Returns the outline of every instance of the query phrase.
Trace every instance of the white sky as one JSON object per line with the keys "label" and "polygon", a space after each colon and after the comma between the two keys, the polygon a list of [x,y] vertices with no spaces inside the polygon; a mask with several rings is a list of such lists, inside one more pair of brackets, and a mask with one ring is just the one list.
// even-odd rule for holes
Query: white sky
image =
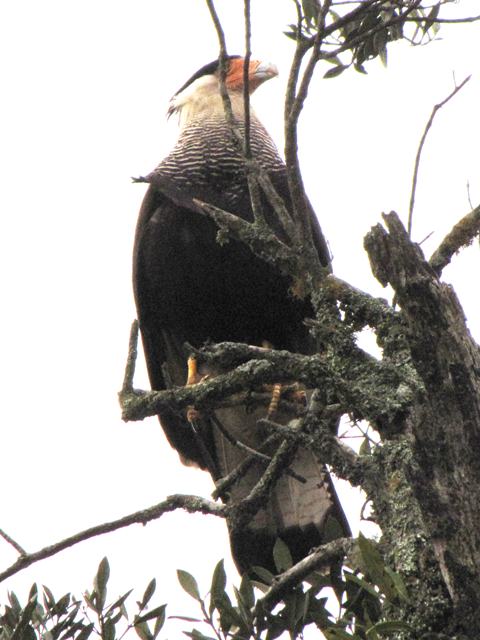
{"label": "white sky", "polygon": [[[24,0],[0,5],[0,56],[2,60],[0,253],[4,309],[1,317],[3,390],[0,526],[31,552],[84,528],[154,504],[172,493],[211,493],[209,475],[183,467],[165,441],[156,419],[124,425],[116,399],[122,378],[130,324],[135,315],[130,284],[131,252],[135,222],[145,187],[131,184],[130,177],[147,173],[160,161],[176,138],[176,124],[164,120],[168,99],[199,66],[217,57],[217,41],[203,2],[188,0],[178,3],[155,0]],[[469,210],[467,181],[474,206],[480,202],[479,164],[480,24],[443,28],[443,41],[415,49],[392,45],[387,70],[378,62],[368,65],[369,76],[348,72],[336,80],[322,81],[318,72],[301,122],[301,156],[307,188],[333,250],[336,274],[375,294],[385,295],[370,274],[361,239],[382,213],[395,208],[406,221],[414,157],[422,131],[435,103],[441,101],[466,74],[474,74],[467,86],[438,114],[426,144],[420,172],[413,234],[417,241],[434,232],[423,248],[430,255],[450,227]],[[159,584],[155,602],[172,602],[169,614],[193,614],[193,607],[176,582],[175,569],[184,568],[199,576],[206,592],[215,561],[229,555],[224,522],[175,512],[145,527],[136,526],[83,544],[30,568],[0,587],[0,603],[7,587],[24,594],[33,581],[49,585],[56,595],[89,587],[100,558],[108,554],[112,568],[112,597],[135,586],[139,596],[153,575]],[[294,16],[293,5],[287,0],[256,1],[254,5],[254,57],[277,62],[282,75],[259,90],[253,104],[281,149],[282,145],[282,101],[292,47],[281,31]],[[455,285],[475,336],[479,339],[478,242],[445,270],[445,279]],[[242,2],[219,0],[231,53],[242,51]],[[465,0],[449,9],[452,14],[478,14],[479,0]],[[16,552],[0,540],[0,570],[12,563]],[[139,364],[136,386],[147,388],[143,364]]]}

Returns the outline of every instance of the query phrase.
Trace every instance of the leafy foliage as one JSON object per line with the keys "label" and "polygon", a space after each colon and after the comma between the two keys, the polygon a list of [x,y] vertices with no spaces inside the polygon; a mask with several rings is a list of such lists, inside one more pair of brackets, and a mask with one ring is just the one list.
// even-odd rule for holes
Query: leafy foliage
{"label": "leafy foliage", "polygon": [[[263,598],[277,578],[263,568],[255,568],[257,581],[244,576],[239,588],[232,587],[233,599],[227,592],[227,581],[222,560],[217,564],[212,575],[210,590],[205,597],[201,597],[196,579],[186,571],[177,571],[180,585],[198,604],[201,614],[199,618],[177,617],[182,620],[203,624],[202,630],[196,627],[184,633],[189,637],[198,640],[272,640],[286,632],[291,639],[302,637],[305,627],[315,625],[328,640],[376,640],[398,632],[412,630],[403,621],[389,620],[385,613],[390,605],[407,598],[406,588],[400,576],[385,565],[375,543],[360,535],[358,542],[358,551],[355,563],[359,566],[354,570],[345,568],[340,576],[337,567],[328,574],[313,572],[305,582],[287,591],[272,611]],[[274,559],[278,572],[287,571],[292,567],[290,551],[283,541],[279,540],[275,546]],[[334,595],[333,586],[341,612],[335,617],[330,610]]]}
{"label": "leafy foliage", "polygon": [[420,1],[416,3],[403,0],[378,0],[370,2],[354,2],[348,3],[332,0],[327,15],[319,26],[319,17],[323,18],[320,4],[313,0],[304,0],[296,3],[298,15],[297,24],[291,24],[285,34],[306,50],[321,43],[317,57],[335,65],[324,74],[325,79],[338,76],[351,66],[359,72],[366,73],[364,63],[379,57],[383,63],[387,64],[387,48],[390,43],[399,40],[406,40],[415,45],[423,44],[436,36],[439,26],[438,20],[441,7],[453,0],[440,0],[434,4]]}
{"label": "leafy foliage", "polygon": [[103,640],[118,640],[133,628],[142,640],[155,640],[164,624],[166,604],[161,605],[148,610],[148,605],[155,591],[156,583],[154,578],[147,586],[141,600],[136,602],[137,612],[133,617],[127,612],[126,603],[132,593],[132,589],[108,604],[107,597],[107,588],[110,572],[108,560],[104,558],[100,563],[94,581],[93,589],[80,599],[68,593],[57,600],[48,586],[43,586],[40,594],[36,584],[32,585],[26,606],[22,606],[15,593],[10,592],[8,597],[9,603],[3,607],[3,612],[0,616],[0,640],[66,640],[70,638],[77,640],[85,640],[99,637]]}

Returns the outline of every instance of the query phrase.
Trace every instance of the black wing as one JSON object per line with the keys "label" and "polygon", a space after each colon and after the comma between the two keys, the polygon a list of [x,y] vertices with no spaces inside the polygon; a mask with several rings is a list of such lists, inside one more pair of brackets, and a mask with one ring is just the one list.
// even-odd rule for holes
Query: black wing
{"label": "black wing", "polygon": [[[216,241],[217,229],[215,224],[184,201],[180,203],[176,195],[162,184],[162,192],[157,185],[151,185],[146,193],[139,216],[135,240],[133,274],[135,296],[148,370],[152,388],[158,390],[186,384],[186,356],[183,346],[185,341],[199,348],[207,342],[235,341],[259,345],[267,341],[276,348],[309,353],[315,348],[303,321],[313,313],[309,302],[291,296],[289,279],[279,275],[274,268],[252,254],[244,244],[233,240],[222,246]],[[165,412],[159,418],[170,442],[184,458],[194,461],[203,468],[205,464],[189,426],[183,417],[172,412]],[[249,201],[237,203],[238,209],[247,219],[251,214]],[[226,208],[219,195],[215,194],[215,205]],[[315,222],[316,237],[323,238]]]}

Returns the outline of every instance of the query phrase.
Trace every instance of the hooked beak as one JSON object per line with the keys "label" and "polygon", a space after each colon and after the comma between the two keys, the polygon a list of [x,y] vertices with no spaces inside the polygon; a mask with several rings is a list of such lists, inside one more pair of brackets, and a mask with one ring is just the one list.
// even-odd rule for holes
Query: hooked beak
{"label": "hooked beak", "polygon": [[266,62],[259,62],[252,75],[256,78],[259,83],[265,81],[278,75],[278,68],[274,64]]}

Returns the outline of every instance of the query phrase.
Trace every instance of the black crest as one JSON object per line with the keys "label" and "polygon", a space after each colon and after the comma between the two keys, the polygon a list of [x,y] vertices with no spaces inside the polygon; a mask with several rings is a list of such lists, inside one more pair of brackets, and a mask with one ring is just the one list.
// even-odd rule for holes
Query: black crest
{"label": "black crest", "polygon": [[[202,67],[190,77],[174,95],[178,95],[180,93],[188,86],[196,80],[203,76],[214,74],[218,70],[219,66],[219,60],[217,59]],[[225,60],[228,61],[242,57],[238,55],[230,55],[225,57]]]}

